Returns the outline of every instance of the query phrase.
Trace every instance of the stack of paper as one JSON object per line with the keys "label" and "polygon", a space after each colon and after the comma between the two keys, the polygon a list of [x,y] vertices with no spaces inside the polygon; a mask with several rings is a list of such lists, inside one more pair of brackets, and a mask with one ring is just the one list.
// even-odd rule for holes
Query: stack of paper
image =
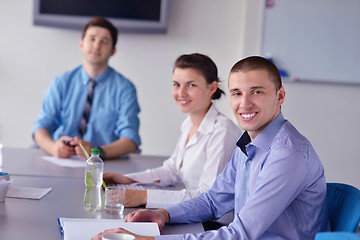
{"label": "stack of paper", "polygon": [[161,235],[157,224],[152,222],[123,222],[123,220],[117,219],[96,219],[74,218],[59,218],[59,224],[60,230],[64,237],[64,240],[88,240],[100,233],[108,229],[118,228],[120,227],[125,229],[136,234],[146,236],[152,236]]}
{"label": "stack of paper", "polygon": [[51,188],[39,188],[27,187],[13,186],[9,186],[9,188],[6,197],[11,198],[17,198],[36,199],[40,199],[53,189]]}

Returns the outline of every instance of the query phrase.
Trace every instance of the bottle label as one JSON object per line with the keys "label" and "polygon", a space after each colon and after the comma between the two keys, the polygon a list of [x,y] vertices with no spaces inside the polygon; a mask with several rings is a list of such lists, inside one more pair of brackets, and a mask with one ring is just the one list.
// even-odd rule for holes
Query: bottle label
{"label": "bottle label", "polygon": [[91,172],[86,172],[86,190],[88,191],[94,187],[95,185],[93,181],[93,177]]}

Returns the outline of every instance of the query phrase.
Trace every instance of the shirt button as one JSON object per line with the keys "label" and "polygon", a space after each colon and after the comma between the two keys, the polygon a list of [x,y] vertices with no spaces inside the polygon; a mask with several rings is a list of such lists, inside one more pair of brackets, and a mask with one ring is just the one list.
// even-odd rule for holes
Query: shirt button
{"label": "shirt button", "polygon": [[249,165],[252,164],[252,160],[248,160],[248,162],[247,162]]}

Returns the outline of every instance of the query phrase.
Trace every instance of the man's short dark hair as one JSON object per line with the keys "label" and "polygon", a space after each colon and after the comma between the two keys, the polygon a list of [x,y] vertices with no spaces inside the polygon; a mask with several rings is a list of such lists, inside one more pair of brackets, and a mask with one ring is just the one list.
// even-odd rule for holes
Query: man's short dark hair
{"label": "man's short dark hair", "polygon": [[256,70],[263,70],[267,72],[271,81],[274,83],[276,90],[278,90],[282,87],[282,83],[280,74],[277,67],[276,67],[274,63],[267,59],[259,56],[250,56],[239,61],[233,66],[229,74],[237,72],[244,72]]}
{"label": "man's short dark hair", "polygon": [[108,30],[109,30],[112,40],[112,44],[114,49],[117,42],[118,32],[115,26],[109,21],[105,18],[100,16],[95,16],[97,17],[93,17],[90,21],[85,24],[82,30],[82,38],[84,38],[87,30],[89,27],[94,26],[105,28]]}

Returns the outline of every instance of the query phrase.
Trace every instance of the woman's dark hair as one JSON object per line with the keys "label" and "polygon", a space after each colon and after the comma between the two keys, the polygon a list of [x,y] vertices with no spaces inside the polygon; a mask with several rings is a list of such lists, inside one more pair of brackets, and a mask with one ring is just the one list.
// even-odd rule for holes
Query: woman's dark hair
{"label": "woman's dark hair", "polygon": [[117,42],[118,32],[115,26],[105,18],[100,16],[95,16],[97,17],[93,17],[90,21],[85,24],[82,30],[82,40],[85,36],[86,32],[88,28],[92,26],[101,27],[106,29],[109,30],[112,40],[112,45],[114,49]]}
{"label": "woman's dark hair", "polygon": [[[215,81],[220,82],[219,78],[218,77],[218,72],[217,68],[215,64],[208,56],[201,54],[197,53],[193,53],[193,54],[182,55],[175,60],[174,69],[179,68],[184,69],[189,68],[197,70],[203,75],[208,84],[210,84]],[[223,93],[224,94],[225,94],[223,90],[222,90],[218,87],[216,91],[212,94],[212,99],[219,99]]]}

